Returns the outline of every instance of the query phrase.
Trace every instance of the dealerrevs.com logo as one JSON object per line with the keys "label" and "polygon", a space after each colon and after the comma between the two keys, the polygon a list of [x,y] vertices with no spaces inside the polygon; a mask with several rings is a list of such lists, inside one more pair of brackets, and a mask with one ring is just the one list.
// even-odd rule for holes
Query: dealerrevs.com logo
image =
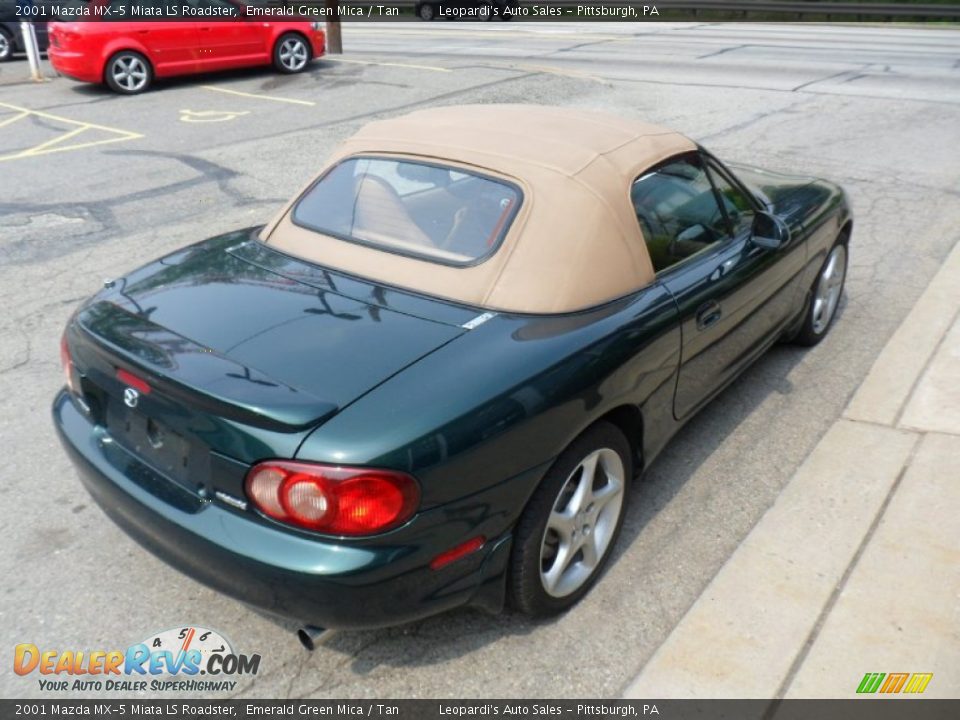
{"label": "dealerrevs.com logo", "polygon": [[230,642],[218,632],[200,627],[182,627],[157,633],[123,650],[57,650],[43,649],[32,643],[17,644],[14,654],[14,672],[21,676],[40,675],[37,679],[40,690],[57,692],[84,691],[156,691],[193,692],[232,691],[238,683],[232,677],[257,674],[261,658],[259,654],[248,655],[235,653]]}

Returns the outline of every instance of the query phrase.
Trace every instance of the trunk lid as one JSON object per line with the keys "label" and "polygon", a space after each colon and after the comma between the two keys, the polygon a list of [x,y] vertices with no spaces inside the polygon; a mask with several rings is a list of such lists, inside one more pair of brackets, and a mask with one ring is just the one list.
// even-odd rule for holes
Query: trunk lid
{"label": "trunk lid", "polygon": [[104,452],[125,475],[165,501],[185,511],[197,512],[209,498],[244,508],[244,477],[251,463],[270,458],[292,458],[311,430],[393,375],[465,332],[461,325],[478,314],[473,310],[405,293],[337,274],[273,251],[249,239],[250,231],[241,231],[197,244],[146,266],[113,283],[80,308],[66,330],[78,399],[91,420],[107,430]]}
{"label": "trunk lid", "polygon": [[[143,268],[94,298],[77,316],[78,325],[95,338],[104,360],[113,359],[182,404],[267,429],[300,429],[320,423],[396,373],[464,332],[457,320],[472,313],[427,317],[391,307],[387,291],[367,286],[368,299],[341,294],[332,275],[309,266],[297,268],[296,262],[243,238],[230,235],[195,246]],[[301,277],[280,271],[298,269]]]}

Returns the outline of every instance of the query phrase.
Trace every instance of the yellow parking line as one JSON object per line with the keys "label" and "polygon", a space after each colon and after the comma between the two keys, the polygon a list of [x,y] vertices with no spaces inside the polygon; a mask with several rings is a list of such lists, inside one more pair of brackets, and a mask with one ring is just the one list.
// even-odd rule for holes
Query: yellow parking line
{"label": "yellow parking line", "polygon": [[[142,138],[141,134],[94,123],[79,121],[38,110],[34,110],[0,101],[0,107],[8,108],[16,111],[17,115],[0,122],[0,128],[32,115],[73,126],[73,129],[62,132],[54,138],[24,150],[6,155],[0,156],[0,162],[53,153],[77,150],[117,142]],[[66,145],[61,144],[89,130],[96,130],[114,135],[114,137]]]}
{"label": "yellow parking line", "polygon": [[208,90],[213,91],[250,98],[308,106],[314,106],[317,104],[311,101],[294,99],[245,92],[207,85],[202,86],[202,88]]}
{"label": "yellow parking line", "polygon": [[78,128],[43,144],[44,149],[38,151],[39,145],[20,152],[4,156],[0,156],[0,162],[60,152],[72,151],[132,139],[125,137],[117,137],[74,144],[61,147],[51,147],[52,145],[57,144],[68,138],[88,130],[88,128]]}
{"label": "yellow parking line", "polygon": [[21,152],[20,155],[27,155],[42,154],[46,148],[50,147],[86,131],[89,128],[83,127],[77,127],[41,144],[32,147],[27,150]]}
{"label": "yellow parking line", "polygon": [[355,59],[337,58],[327,56],[322,59],[327,61],[356,64],[390,67],[397,67],[442,72],[453,72],[448,68],[437,66],[422,65],[398,63],[387,62],[367,61]]}
{"label": "yellow parking line", "polygon": [[0,157],[0,161],[15,159],[18,157],[29,157],[35,155],[39,155],[78,150],[101,145],[124,141],[130,138],[110,138],[69,145],[64,147],[55,147],[45,150],[40,153],[34,153],[29,150],[15,156]]}
{"label": "yellow parking line", "polygon": [[142,134],[84,121],[74,120],[42,111],[34,110],[4,102],[0,102],[0,106],[9,108],[22,113],[26,113],[65,123],[76,125],[81,125],[86,127],[126,136],[126,139],[138,139],[143,137]]}
{"label": "yellow parking line", "polygon": [[181,109],[180,121],[190,123],[203,123],[232,121],[238,117],[248,115],[251,111],[193,111],[189,109]]}
{"label": "yellow parking line", "polygon": [[482,61],[481,65],[506,69],[549,74],[577,79],[586,80],[603,84],[609,85],[610,83],[602,78],[591,75],[580,71],[564,69],[553,66],[538,65],[523,63],[513,63],[490,61]]}
{"label": "yellow parking line", "polygon": [[12,117],[2,121],[0,121],[0,127],[3,127],[24,118],[29,116],[29,113],[25,112],[20,113]]}

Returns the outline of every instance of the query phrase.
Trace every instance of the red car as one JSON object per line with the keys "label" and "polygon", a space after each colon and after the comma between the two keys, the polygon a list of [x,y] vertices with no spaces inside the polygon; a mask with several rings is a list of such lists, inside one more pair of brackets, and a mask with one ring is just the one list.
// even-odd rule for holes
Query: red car
{"label": "red car", "polygon": [[55,22],[50,24],[48,58],[59,73],[85,82],[104,83],[120,94],[135,94],[146,90],[155,78],[272,64],[281,73],[295,73],[304,70],[310,61],[325,54],[325,37],[321,23],[262,14],[263,9],[228,0],[188,0],[183,9],[193,8],[197,16],[207,20],[172,20],[126,21],[117,18],[150,17],[150,4],[120,0],[91,0],[83,22]]}

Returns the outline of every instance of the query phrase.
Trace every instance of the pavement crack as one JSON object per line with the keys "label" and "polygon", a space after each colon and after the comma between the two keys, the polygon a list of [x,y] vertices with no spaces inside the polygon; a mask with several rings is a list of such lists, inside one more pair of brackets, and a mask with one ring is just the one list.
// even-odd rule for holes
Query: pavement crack
{"label": "pavement crack", "polygon": [[849,75],[863,76],[857,74],[867,69],[868,65],[864,65],[858,70],[845,70],[822,77],[814,79],[796,86],[790,89],[790,92],[796,92],[804,89],[812,85]]}
{"label": "pavement crack", "polygon": [[709,141],[752,126],[770,117],[780,114],[786,114],[791,112],[800,105],[804,104],[807,101],[798,101],[781,108],[755,114],[744,120],[736,123],[718,131],[699,138],[701,142]]}
{"label": "pavement crack", "polygon": [[745,44],[724,48],[720,50],[702,55],[696,57],[697,60],[700,60],[717,56],[730,52],[738,50],[745,49],[752,46]]}
{"label": "pavement crack", "polygon": [[[223,194],[229,197],[238,204],[247,204],[257,200],[253,197],[234,188],[229,183],[243,175],[232,169],[199,156],[152,150],[129,149],[106,151],[109,155],[155,157],[169,159],[179,162],[198,173],[199,177],[193,181],[214,182]],[[143,193],[133,193],[134,197],[126,196],[126,202],[144,197],[153,197],[154,190],[148,190]]]}
{"label": "pavement crack", "polygon": [[540,55],[540,57],[547,57],[571,52],[588,47],[611,43],[620,41],[620,38],[607,38],[603,39],[583,42],[571,46],[551,51]]}

